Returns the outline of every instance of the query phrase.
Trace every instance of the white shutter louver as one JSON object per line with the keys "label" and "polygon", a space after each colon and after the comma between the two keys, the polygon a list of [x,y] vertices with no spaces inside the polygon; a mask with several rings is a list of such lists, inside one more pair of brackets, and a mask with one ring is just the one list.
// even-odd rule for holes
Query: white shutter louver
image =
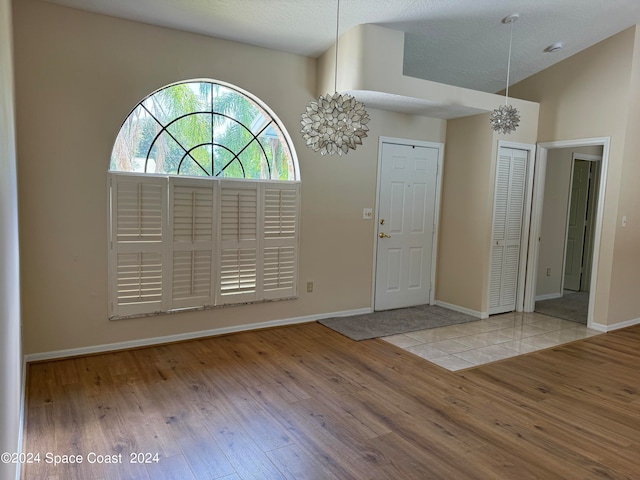
{"label": "white shutter louver", "polygon": [[518,150],[501,148],[497,163],[496,178],[496,188],[494,202],[494,218],[492,232],[492,244],[489,289],[489,313],[493,314],[516,310],[518,273],[521,243],[521,234],[526,186],[527,156],[525,152]]}
{"label": "white shutter louver", "polygon": [[296,295],[297,278],[297,252],[299,184],[277,184],[275,185],[266,185],[264,189],[264,218],[263,285],[263,294],[265,299],[271,299],[291,297]]}
{"label": "white shutter louver", "polygon": [[163,308],[163,279],[164,275],[163,246],[165,226],[165,187],[166,179],[144,176],[113,176],[111,187],[111,210],[112,214],[111,233],[111,274],[112,290],[115,294],[111,301],[110,315],[130,315],[158,311]]}
{"label": "white shutter louver", "polygon": [[258,232],[258,183],[222,181],[219,188],[219,223],[221,248],[220,253],[219,273],[220,281],[217,304],[224,304],[248,302],[257,300],[258,262],[257,256]]}
{"label": "white shutter louver", "polygon": [[173,234],[171,284],[171,309],[212,305],[214,302],[213,276],[214,270],[214,183],[201,180],[171,178],[170,187],[171,226]]}
{"label": "white shutter louver", "polygon": [[111,173],[110,317],[114,318],[220,305],[226,305],[295,297],[297,293],[297,276],[299,221],[299,182],[264,182],[203,178],[187,178]]}

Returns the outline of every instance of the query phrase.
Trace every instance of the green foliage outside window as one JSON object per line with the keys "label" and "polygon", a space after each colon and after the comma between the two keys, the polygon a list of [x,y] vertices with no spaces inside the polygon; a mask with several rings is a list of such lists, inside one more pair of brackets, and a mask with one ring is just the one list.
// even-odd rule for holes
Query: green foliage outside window
{"label": "green foliage outside window", "polygon": [[253,99],[230,86],[207,81],[193,81],[167,86],[148,96],[133,109],[121,127],[112,152],[110,171],[142,172],[162,174],[256,179],[293,180],[297,177],[289,146],[281,128],[273,117]]}

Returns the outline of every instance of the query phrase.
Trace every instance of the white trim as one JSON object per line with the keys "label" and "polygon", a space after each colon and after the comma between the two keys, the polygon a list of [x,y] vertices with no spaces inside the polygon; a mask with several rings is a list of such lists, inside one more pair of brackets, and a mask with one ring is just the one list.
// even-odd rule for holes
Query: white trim
{"label": "white trim", "polygon": [[571,218],[571,207],[573,188],[573,184],[576,165],[576,161],[572,154],[571,167],[566,211],[565,216],[565,223],[564,244],[561,268],[561,274],[560,278],[561,282],[560,290],[564,293],[565,287],[566,262],[567,260],[567,250],[569,229]]}
{"label": "white trim", "polygon": [[553,294],[548,294],[536,296],[535,299],[536,302],[541,301],[554,299],[563,297],[563,293],[551,293]]}
{"label": "white trim", "polygon": [[575,162],[575,160],[593,161],[601,161],[603,156],[599,155],[586,154],[578,152],[572,152],[572,162]]}
{"label": "white trim", "polygon": [[25,363],[80,356],[151,346],[233,333],[311,322],[327,318],[347,316],[371,313],[373,309],[367,308],[311,315],[306,316],[233,326],[207,330],[157,337],[84,347],[47,352],[24,355]]}
{"label": "white trim", "polygon": [[377,231],[377,227],[379,223],[379,205],[381,181],[382,157],[382,148],[384,143],[402,145],[436,148],[438,153],[436,180],[436,191],[434,211],[433,240],[432,245],[431,284],[429,304],[433,305],[435,301],[435,290],[438,244],[439,234],[440,208],[442,192],[442,178],[445,143],[400,138],[396,137],[379,136],[378,149],[377,175],[376,196],[375,202],[376,208],[373,241],[373,269],[372,282],[371,311],[374,311],[375,299],[376,270],[377,266],[377,246],[378,240]]}
{"label": "white trim", "polygon": [[606,325],[598,323],[593,323],[588,328],[606,333],[615,330],[632,326],[640,324],[640,318],[633,319],[617,323],[616,324]]}
{"label": "white trim", "polygon": [[528,260],[527,261],[527,281],[525,287],[525,294],[524,303],[526,312],[534,311],[538,256],[539,256],[539,239],[541,230],[542,214],[542,208],[544,197],[544,188],[546,172],[547,154],[549,149],[581,147],[582,146],[602,146],[603,150],[599,184],[593,241],[593,252],[587,324],[588,328],[599,329],[603,324],[595,324],[593,316],[594,312],[595,299],[597,291],[598,268],[604,209],[610,145],[610,137],[597,137],[592,138],[558,141],[542,143],[538,144],[538,155],[534,183],[534,194],[533,198]]}
{"label": "white trim", "polygon": [[452,304],[438,300],[436,300],[434,305],[440,306],[444,308],[469,315],[475,317],[479,319],[487,319],[490,315],[486,312],[481,312],[473,310],[463,307]]}

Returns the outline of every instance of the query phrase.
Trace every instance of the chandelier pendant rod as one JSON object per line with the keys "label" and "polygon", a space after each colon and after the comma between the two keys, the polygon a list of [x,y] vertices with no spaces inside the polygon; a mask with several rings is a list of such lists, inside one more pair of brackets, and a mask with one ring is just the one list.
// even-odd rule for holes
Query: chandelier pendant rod
{"label": "chandelier pendant rod", "polygon": [[509,90],[510,78],[510,72],[511,58],[512,46],[513,28],[514,18],[510,22],[510,40],[509,44],[508,63],[507,73],[506,88],[505,101],[505,105],[508,105]]}
{"label": "chandelier pendant rod", "polygon": [[340,0],[337,0],[336,20],[335,51],[335,59],[334,82],[334,93],[337,93],[337,89],[338,67],[338,55],[339,33],[339,28],[340,6]]}

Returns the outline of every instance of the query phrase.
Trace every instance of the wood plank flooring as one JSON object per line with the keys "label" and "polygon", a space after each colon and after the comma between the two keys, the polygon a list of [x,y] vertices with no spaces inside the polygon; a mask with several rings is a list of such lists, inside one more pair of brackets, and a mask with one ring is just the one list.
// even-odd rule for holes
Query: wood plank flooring
{"label": "wood plank flooring", "polygon": [[[24,452],[40,453],[40,462],[23,465],[24,480],[154,479],[307,479],[330,480],[359,479],[636,479],[640,470],[640,326],[630,328],[460,372],[450,372],[382,340],[354,342],[315,322],[134,350],[29,365]],[[82,462],[53,464],[54,455],[79,455]],[[104,458],[122,463],[94,463]]]}

